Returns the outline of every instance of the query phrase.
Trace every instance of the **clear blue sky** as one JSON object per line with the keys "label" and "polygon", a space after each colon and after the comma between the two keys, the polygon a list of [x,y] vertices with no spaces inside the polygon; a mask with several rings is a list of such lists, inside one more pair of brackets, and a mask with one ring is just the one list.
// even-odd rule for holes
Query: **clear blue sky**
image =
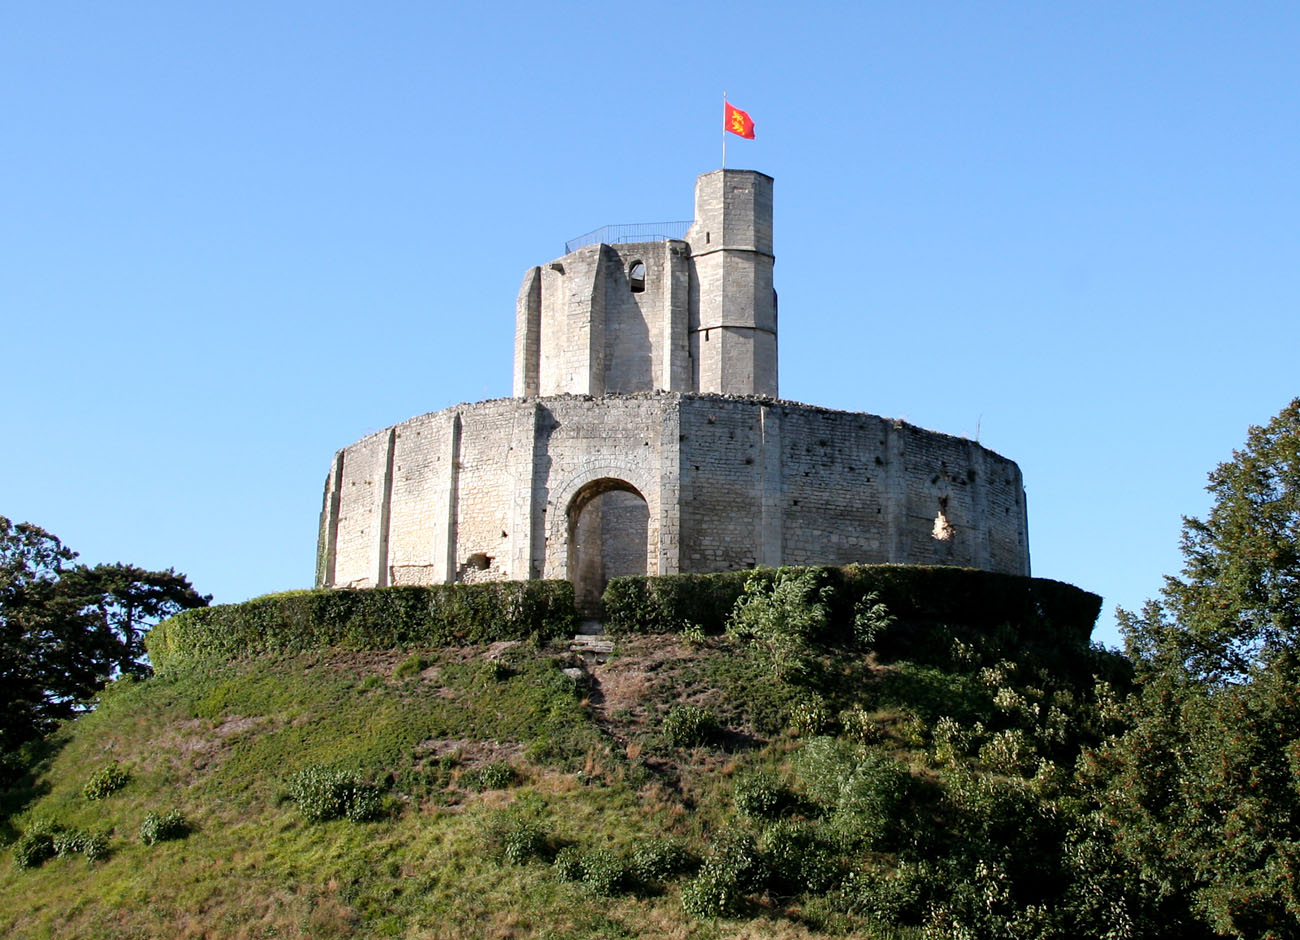
{"label": "clear blue sky", "polygon": [[9,3],[0,8],[0,338],[6,381],[0,428],[0,514],[44,525],[90,561],[178,567],[222,603],[311,584],[321,487],[334,451],[368,433],[427,410],[510,393],[514,298],[524,269],[562,254],[564,240],[603,224],[689,218],[694,177],[719,165],[722,90],[756,119],[757,140],[731,139],[727,163],[775,176],[781,391],[789,399],[894,417],[980,441],[1020,463],[1027,484],[1033,571],[1102,593],[1106,607],[1097,638],[1117,644],[1110,609],[1138,605],[1178,568],[1180,515],[1206,511],[1205,474],[1298,392],[1300,338],[1300,7],[1292,3],[875,3],[733,4],[119,3]]}

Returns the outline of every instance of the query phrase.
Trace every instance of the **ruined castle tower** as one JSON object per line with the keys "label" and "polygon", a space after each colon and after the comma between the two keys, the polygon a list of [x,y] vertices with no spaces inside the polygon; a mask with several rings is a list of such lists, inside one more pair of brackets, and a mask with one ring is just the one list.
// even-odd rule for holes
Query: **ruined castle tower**
{"label": "ruined castle tower", "polygon": [[339,451],[326,481],[318,551],[317,585],[355,587],[537,577],[573,579],[580,607],[593,611],[608,579],[618,575],[717,571],[786,564],[908,563],[957,565],[1028,575],[1027,511],[1020,471],[1014,463],[972,442],[867,414],[834,411],[777,399],[777,299],[773,284],[773,180],[760,172],[724,169],[698,177],[693,222],[608,227],[567,244],[564,256],[526,272],[517,298],[513,398],[457,406],[397,424]]}
{"label": "ruined castle tower", "polygon": [[683,239],[589,244],[526,273],[517,304],[514,391],[516,397],[563,394],[602,395],[662,390],[777,397],[776,298],[772,278],[772,178],[751,170],[718,170],[697,179],[694,220]]}

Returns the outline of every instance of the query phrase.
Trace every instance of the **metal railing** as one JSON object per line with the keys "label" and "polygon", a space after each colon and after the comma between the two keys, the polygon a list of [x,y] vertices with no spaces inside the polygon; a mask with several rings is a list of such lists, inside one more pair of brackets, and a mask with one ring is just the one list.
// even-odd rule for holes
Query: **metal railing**
{"label": "metal railing", "polygon": [[611,244],[662,241],[673,239],[683,239],[693,220],[679,221],[606,225],[565,242],[565,254],[590,244]]}

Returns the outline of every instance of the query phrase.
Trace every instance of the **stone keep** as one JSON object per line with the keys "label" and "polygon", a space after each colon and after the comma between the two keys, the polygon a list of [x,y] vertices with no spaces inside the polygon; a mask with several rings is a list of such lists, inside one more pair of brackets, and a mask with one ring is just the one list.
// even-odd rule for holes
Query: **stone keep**
{"label": "stone keep", "polygon": [[972,442],[868,414],[834,411],[777,399],[777,298],[773,287],[772,178],[751,170],[718,170],[697,179],[694,218],[683,238],[588,244],[525,274],[517,301],[513,398],[461,405],[398,424],[338,451],[326,481],[318,547],[318,586],[356,587],[544,577],[572,579],[581,609],[593,612],[606,582],[617,575],[707,572],[779,565],[871,563],[946,564],[1028,575],[1027,515],[1021,474],[1016,464]]}

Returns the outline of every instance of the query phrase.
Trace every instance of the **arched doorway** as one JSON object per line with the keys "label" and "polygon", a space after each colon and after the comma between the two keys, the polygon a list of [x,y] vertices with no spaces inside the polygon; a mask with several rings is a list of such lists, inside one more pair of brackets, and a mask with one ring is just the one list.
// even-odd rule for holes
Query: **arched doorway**
{"label": "arched doorway", "polygon": [[578,491],[570,502],[567,512],[568,530],[568,574],[574,585],[576,606],[581,617],[596,617],[600,615],[600,597],[612,577],[647,574],[649,514],[647,502],[642,494],[628,482],[614,478],[603,478],[590,482]]}

